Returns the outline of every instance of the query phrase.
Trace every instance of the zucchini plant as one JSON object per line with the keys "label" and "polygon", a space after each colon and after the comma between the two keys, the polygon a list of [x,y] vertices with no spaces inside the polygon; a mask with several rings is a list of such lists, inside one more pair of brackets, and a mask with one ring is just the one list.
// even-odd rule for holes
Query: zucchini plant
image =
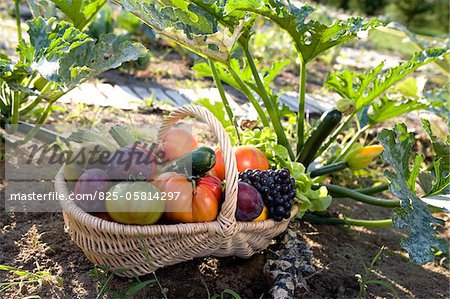
{"label": "zucchini plant", "polygon": [[[415,154],[413,169],[409,165],[413,138],[404,125],[397,125],[394,130],[382,130],[379,136],[380,145],[365,145],[361,140],[369,129],[387,120],[415,110],[426,109],[448,109],[448,105],[430,96],[415,96],[395,92],[392,87],[423,65],[434,62],[441,66],[448,62],[449,49],[445,45],[423,48],[408,61],[400,63],[396,67],[385,68],[383,63],[369,71],[361,73],[347,70],[331,73],[324,86],[342,96],[333,110],[325,113],[314,128],[307,130],[310,126],[305,121],[306,70],[310,62],[331,48],[356,38],[365,32],[381,25],[378,19],[365,20],[355,17],[326,24],[315,19],[313,15],[314,8],[308,5],[297,6],[289,1],[273,0],[226,0],[222,1],[186,0],[112,0],[134,14],[164,38],[171,40],[202,57],[193,67],[199,76],[212,77],[218,89],[223,104],[206,104],[226,126],[232,141],[238,144],[253,144],[265,152],[273,166],[289,168],[296,181],[299,210],[298,217],[321,223],[354,225],[379,227],[393,225],[399,228],[410,228],[407,236],[401,244],[408,252],[413,263],[425,263],[431,261],[434,253],[448,250],[443,240],[438,238],[433,225],[442,223],[431,214],[429,207],[430,203],[439,208],[449,207],[442,202],[449,188],[448,160],[442,157],[448,150],[448,143],[437,143],[436,138],[432,137],[438,158],[421,174],[423,158]],[[254,32],[254,23],[257,18],[264,18],[287,33],[298,56],[300,77],[298,84],[298,111],[290,111],[278,101],[279,93],[272,88],[272,82],[282,68],[289,64],[288,60],[278,61],[269,67],[261,67],[254,57],[250,41]],[[348,168],[353,170],[367,167],[382,151],[383,160],[392,166],[393,171],[385,171],[387,184],[354,190],[326,183],[328,174]],[[333,197],[345,196],[364,203],[393,209],[392,219],[369,220],[329,217],[317,212],[327,210]],[[251,130],[239,129],[223,88],[223,83],[230,85],[244,94],[255,110],[262,127]],[[378,198],[374,195],[389,189],[397,199]],[[337,142],[337,137],[356,124],[353,135],[350,130],[342,141]],[[422,181],[422,191],[416,193],[415,184],[417,178]],[[420,192],[427,194],[419,197]]]}
{"label": "zucchini plant", "polygon": [[[39,113],[36,121],[37,125],[43,124],[50,113],[55,102],[65,94],[83,82],[107,70],[119,67],[124,62],[135,60],[145,55],[147,50],[140,44],[133,42],[122,36],[117,36],[111,33],[102,35],[96,40],[81,30],[86,28],[95,13],[106,1],[91,1],[90,7],[86,1],[74,1],[71,6],[63,1],[55,1],[73,23],[58,21],[55,17],[47,18],[38,17],[27,22],[29,39],[23,39],[19,19],[18,24],[18,36],[19,43],[17,49],[18,59],[14,59],[0,53],[0,103],[1,113],[0,126],[12,132],[16,130],[20,120],[28,117],[42,105],[44,105],[43,111]],[[38,131],[40,127],[36,126],[25,135],[23,142],[30,140]]]}

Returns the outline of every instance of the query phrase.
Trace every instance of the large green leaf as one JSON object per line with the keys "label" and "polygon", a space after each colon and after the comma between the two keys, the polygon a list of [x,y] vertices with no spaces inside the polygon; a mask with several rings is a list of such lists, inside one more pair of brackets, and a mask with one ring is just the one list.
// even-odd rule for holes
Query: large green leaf
{"label": "large green leaf", "polygon": [[64,22],[58,22],[53,18],[47,20],[40,18],[28,22],[29,28],[28,33],[30,37],[30,44],[21,43],[19,46],[19,51],[25,58],[31,69],[38,72],[46,81],[58,83],[55,88],[61,92],[65,92],[81,82],[106,70],[115,68],[119,66],[124,62],[134,60],[144,55],[147,51],[143,46],[112,34],[102,35],[98,41],[94,40],[74,27],[70,23]]}
{"label": "large green leaf", "polygon": [[[254,21],[256,17],[254,16],[250,16],[244,11],[234,11],[230,13],[225,13],[225,8],[227,4],[228,0],[189,0],[189,2],[194,4],[206,12],[218,21],[223,27],[227,27],[229,30],[234,31],[234,28],[238,27],[243,19],[245,20],[239,40],[243,44],[247,44],[250,37],[252,33],[252,29]],[[173,0],[164,0],[167,1],[175,1]]]}
{"label": "large green leaf", "polygon": [[433,169],[430,171],[425,171],[419,174],[419,183],[426,194],[421,199],[428,204],[439,208],[444,209],[448,212],[450,212],[450,142],[450,136],[447,134],[447,140],[443,140],[435,136],[432,131],[430,122],[426,119],[422,119],[422,122],[424,129],[427,133],[431,141],[434,152],[433,163]]}
{"label": "large green leaf", "polygon": [[[238,22],[229,23],[232,29],[228,27],[220,27],[218,19],[209,12],[216,6],[209,5],[203,2],[198,2],[211,9],[207,10],[197,5],[193,1],[177,0],[168,0],[164,1],[150,0],[113,0],[119,4],[127,11],[132,13],[142,20],[160,34],[165,37],[176,42],[202,56],[222,63],[227,64],[231,57],[231,53],[242,33],[248,21],[243,19]],[[220,7],[216,7],[218,11]]]}
{"label": "large green leaf", "polygon": [[376,124],[384,121],[388,119],[393,118],[412,111],[425,109],[429,107],[429,103],[422,99],[409,98],[393,99],[386,96],[381,97],[379,103],[375,102],[372,103],[373,112],[368,115],[369,119],[369,123]]}
{"label": "large green leaf", "polygon": [[[146,49],[141,45],[111,34],[101,36],[97,42],[66,21],[58,22],[55,18],[45,19],[39,17],[28,22],[29,43],[21,41],[17,49],[20,59],[17,63],[13,64],[8,58],[0,57],[0,79],[4,80],[11,89],[30,95],[38,96],[50,101],[55,100],[82,82],[107,70],[118,67],[124,62],[137,59],[146,53]],[[30,79],[33,74],[39,75],[36,81]]]}
{"label": "large green leaf", "polygon": [[[261,69],[261,74],[263,78],[263,83],[269,93],[271,93],[270,85],[275,78],[282,69],[290,63],[289,59],[279,61],[275,62],[271,67],[266,66]],[[256,84],[254,81],[252,73],[250,67],[246,63],[242,68],[237,59],[232,59],[230,62],[230,66],[235,72],[239,74],[240,78],[251,87],[256,91]],[[239,85],[225,68],[221,66],[217,67],[219,78],[223,81],[239,90],[240,89]],[[192,69],[195,71],[198,76],[203,77],[212,77],[212,73],[208,63],[201,61],[195,64]]]}
{"label": "large green leaf", "polygon": [[73,24],[77,29],[84,30],[89,24],[93,19],[96,14],[106,2],[106,0],[52,0],[59,9],[70,19]]}
{"label": "large green leaf", "polygon": [[398,208],[394,209],[393,224],[399,228],[408,230],[407,236],[402,240],[401,245],[409,254],[411,261],[418,264],[422,264],[434,261],[434,252],[440,250],[444,252],[448,252],[448,249],[446,241],[437,237],[438,233],[434,226],[443,224],[443,221],[432,216],[426,203],[421,200],[416,194],[414,188],[410,183],[414,183],[419,171],[421,158],[417,159],[418,155],[413,155],[415,162],[411,170],[409,164],[414,137],[412,133],[408,133],[405,124],[399,124],[392,130],[384,129],[378,134],[378,138],[384,149],[382,156],[383,160],[391,165],[393,169],[392,171],[386,170],[385,175],[389,181],[391,193],[399,199],[402,205]]}
{"label": "large green leaf", "polygon": [[442,165],[443,171],[446,173],[450,173],[450,136],[447,134],[447,140],[443,140],[435,136],[432,131],[430,122],[426,119],[421,119],[424,129],[427,134],[431,140],[433,149],[435,153],[434,162],[440,161]]}
{"label": "large green leaf", "polygon": [[361,109],[388,90],[392,86],[420,67],[426,64],[437,60],[449,55],[450,51],[442,48],[433,48],[416,53],[411,60],[399,64],[398,66],[390,68],[383,72],[384,62],[378,66],[365,73],[360,73],[346,70],[346,71],[331,74],[325,84],[328,88],[339,94],[344,98],[348,99],[354,102],[357,110]]}
{"label": "large green leaf", "polygon": [[310,61],[326,50],[332,47],[350,40],[356,37],[359,32],[368,30],[380,24],[375,18],[365,23],[361,18],[350,18],[345,21],[335,21],[330,26],[313,20],[306,21],[310,15],[314,10],[313,6],[305,5],[299,8],[294,5],[289,1],[285,2],[278,0],[229,0],[225,6],[225,12],[229,14],[239,11],[249,12],[263,16],[273,21],[290,35],[297,49],[301,54],[304,62]]}

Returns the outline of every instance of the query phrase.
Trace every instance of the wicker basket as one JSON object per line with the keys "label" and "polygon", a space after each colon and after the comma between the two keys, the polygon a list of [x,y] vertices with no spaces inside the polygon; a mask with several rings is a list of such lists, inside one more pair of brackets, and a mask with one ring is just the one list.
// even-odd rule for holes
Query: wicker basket
{"label": "wicker basket", "polygon": [[[195,116],[206,122],[218,138],[219,144],[223,152],[226,172],[226,181],[225,200],[217,218],[214,222],[176,224],[170,225],[161,224],[141,226],[120,224],[100,219],[85,212],[70,200],[61,200],[65,224],[72,239],[83,251],[89,260],[95,264],[100,265],[106,264],[113,270],[121,269],[117,275],[129,277],[150,273],[159,268],[200,257],[211,255],[218,256],[230,256],[247,257],[267,247],[273,238],[278,235],[286,229],[289,221],[275,222],[271,219],[257,222],[237,222],[235,218],[238,173],[232,147],[226,132],[219,122],[207,109],[198,106],[188,105],[174,111],[164,120],[161,128],[160,135],[167,131],[174,123],[187,116]],[[69,191],[61,168],[55,179],[55,190],[68,198]],[[298,207],[294,206],[291,215],[295,215]]]}

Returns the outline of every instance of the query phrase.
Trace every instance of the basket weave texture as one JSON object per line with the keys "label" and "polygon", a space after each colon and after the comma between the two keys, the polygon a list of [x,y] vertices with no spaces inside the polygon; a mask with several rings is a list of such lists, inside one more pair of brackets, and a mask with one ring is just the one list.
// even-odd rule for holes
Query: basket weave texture
{"label": "basket weave texture", "polygon": [[[224,156],[226,183],[225,198],[221,210],[216,220],[211,222],[171,224],[137,225],[126,225],[104,220],[87,213],[70,200],[68,186],[64,179],[63,169],[60,170],[55,179],[55,191],[64,195],[65,199],[61,201],[66,228],[72,239],[83,251],[88,259],[96,265],[108,265],[111,270],[121,270],[116,272],[119,276],[131,277],[150,273],[159,268],[200,257],[211,255],[218,256],[229,256],[248,257],[257,252],[266,248],[274,237],[278,235],[286,229],[289,221],[276,222],[271,219],[255,222],[238,222],[235,218],[238,182],[238,172],[235,158],[230,141],[225,130],[211,112],[201,106],[187,105],[174,110],[163,122],[160,131],[160,136],[166,132],[174,123],[187,116],[197,117],[204,121],[213,131],[217,137]],[[295,215],[297,208],[294,204],[291,216]]]}

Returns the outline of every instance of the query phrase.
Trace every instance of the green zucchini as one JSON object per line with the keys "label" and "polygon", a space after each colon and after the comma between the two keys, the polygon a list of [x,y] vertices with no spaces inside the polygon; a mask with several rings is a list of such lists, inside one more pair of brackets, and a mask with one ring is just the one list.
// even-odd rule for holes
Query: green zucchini
{"label": "green zucchini", "polygon": [[202,176],[214,167],[216,161],[216,157],[215,153],[211,148],[207,147],[200,147],[171,162],[163,167],[159,172],[160,173],[168,172],[173,171],[179,173],[185,174],[189,176]]}
{"label": "green zucchini", "polygon": [[318,150],[321,145],[324,141],[334,130],[340,122],[342,118],[342,113],[336,109],[324,112],[319,121],[318,125],[311,134],[307,141],[305,143],[300,153],[298,158],[298,162],[301,162],[306,168],[313,161]]}
{"label": "green zucchini", "polygon": [[335,163],[323,166],[315,169],[310,172],[310,177],[312,178],[324,175],[330,174],[330,173],[342,170],[349,167],[347,162],[338,162],[336,163]]}

